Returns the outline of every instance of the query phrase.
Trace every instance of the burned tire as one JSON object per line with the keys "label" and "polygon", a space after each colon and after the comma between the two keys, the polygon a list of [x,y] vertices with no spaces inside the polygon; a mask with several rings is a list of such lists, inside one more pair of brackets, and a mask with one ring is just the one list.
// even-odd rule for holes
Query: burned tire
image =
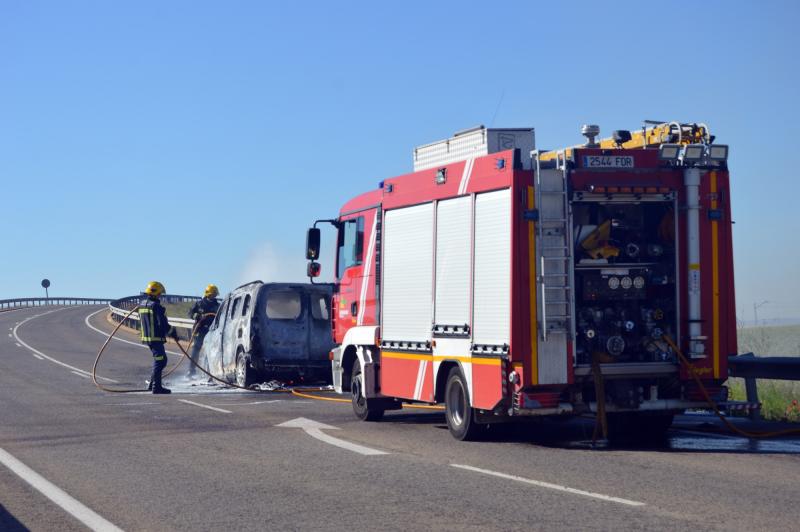
{"label": "burned tire", "polygon": [[674,414],[651,414],[629,413],[618,413],[616,414],[608,414],[608,434],[609,440],[615,443],[631,444],[644,443],[650,444],[662,442],[666,439],[668,430],[673,423]]}
{"label": "burned tire", "polygon": [[453,367],[448,376],[445,392],[445,413],[447,425],[450,432],[457,440],[468,441],[477,439],[484,426],[476,422],[473,408],[470,405],[470,400],[466,380],[458,367]]}
{"label": "burned tire", "polygon": [[235,377],[236,384],[240,387],[249,388],[256,380],[255,370],[249,365],[249,357],[244,352],[240,351],[237,355]]}
{"label": "burned tire", "polygon": [[363,421],[379,421],[384,416],[384,409],[371,408],[367,399],[364,394],[363,385],[363,375],[360,362],[357,358],[354,362],[351,373],[351,381],[350,385],[353,410],[357,418]]}

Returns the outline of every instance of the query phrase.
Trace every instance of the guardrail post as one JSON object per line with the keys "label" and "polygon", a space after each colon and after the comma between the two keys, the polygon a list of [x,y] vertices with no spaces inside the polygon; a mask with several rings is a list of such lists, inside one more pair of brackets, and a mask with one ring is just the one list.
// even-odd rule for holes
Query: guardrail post
{"label": "guardrail post", "polygon": [[[748,403],[753,404],[757,404],[759,403],[757,387],[757,382],[755,378],[747,377],[749,378],[745,378],[745,382],[746,394]],[[757,420],[761,417],[760,413],[760,409],[751,409],[749,412],[749,418],[752,420]]]}

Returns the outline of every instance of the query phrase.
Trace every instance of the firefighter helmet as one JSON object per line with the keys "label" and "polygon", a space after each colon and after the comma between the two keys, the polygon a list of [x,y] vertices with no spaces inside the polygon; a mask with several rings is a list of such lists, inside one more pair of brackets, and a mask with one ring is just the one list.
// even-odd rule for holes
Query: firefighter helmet
{"label": "firefighter helmet", "polygon": [[219,291],[216,285],[212,284],[209,284],[206,288],[204,293],[204,297],[211,298],[215,298],[219,295]]}
{"label": "firefighter helmet", "polygon": [[151,281],[147,286],[144,292],[147,295],[153,297],[158,297],[164,294],[165,290],[164,285],[157,281]]}

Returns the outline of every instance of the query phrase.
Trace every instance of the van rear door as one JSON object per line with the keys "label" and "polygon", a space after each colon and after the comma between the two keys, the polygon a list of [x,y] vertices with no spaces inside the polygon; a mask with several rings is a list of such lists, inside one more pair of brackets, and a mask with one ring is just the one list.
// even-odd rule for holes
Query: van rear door
{"label": "van rear door", "polygon": [[270,363],[283,364],[297,364],[308,360],[308,321],[306,317],[306,307],[303,303],[303,294],[296,289],[288,286],[269,287],[265,286],[263,298],[264,313],[261,318],[263,335],[262,344],[264,348],[264,359]]}

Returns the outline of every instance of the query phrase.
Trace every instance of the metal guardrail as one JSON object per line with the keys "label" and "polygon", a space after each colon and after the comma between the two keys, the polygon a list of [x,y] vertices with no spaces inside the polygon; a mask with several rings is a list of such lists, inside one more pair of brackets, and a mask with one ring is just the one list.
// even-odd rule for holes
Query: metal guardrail
{"label": "metal guardrail", "polygon": [[[144,296],[140,295],[135,295],[113,300],[108,303],[112,319],[117,322],[125,320],[125,326],[135,329],[139,329],[139,316],[137,312],[132,313],[126,320],[125,318],[131,310],[143,300]],[[169,324],[179,329],[179,336],[183,339],[188,339],[194,326],[194,319],[168,317]],[[163,302],[168,303],[193,302],[202,298],[196,296],[166,295],[161,298]]]}
{"label": "metal guardrail", "polygon": [[[745,379],[745,387],[748,403],[759,404],[756,379],[793,380],[800,380],[800,357],[777,357],[773,356],[765,357],[754,356],[753,352],[736,356],[728,357],[728,376],[741,378]],[[759,418],[759,411],[751,411],[750,418]]]}
{"label": "metal guardrail", "polygon": [[23,308],[41,306],[59,305],[59,306],[82,305],[109,304],[112,300],[111,299],[103,298],[56,297],[34,297],[32,298],[24,298],[6,299],[0,300],[0,309],[7,310],[18,308]]}

